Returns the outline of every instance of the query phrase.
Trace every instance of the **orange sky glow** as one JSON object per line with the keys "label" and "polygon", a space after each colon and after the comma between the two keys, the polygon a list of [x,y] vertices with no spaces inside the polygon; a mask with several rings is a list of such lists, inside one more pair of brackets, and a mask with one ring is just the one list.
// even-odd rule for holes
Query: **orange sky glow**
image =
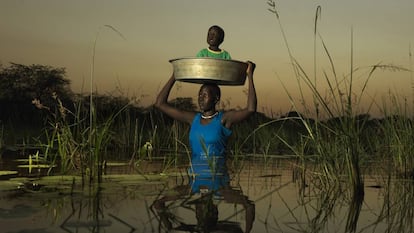
{"label": "orange sky glow", "polygon": [[[346,93],[349,87],[351,68],[356,70],[352,72],[354,105],[357,113],[369,113],[380,116],[384,108],[392,110],[397,105],[391,101],[395,96],[403,108],[405,103],[412,112],[413,95],[412,53],[414,41],[414,0],[387,1],[383,0],[350,1],[322,0],[275,1],[279,19],[269,11],[268,1],[222,1],[218,0],[204,1],[182,0],[177,1],[129,0],[124,1],[96,0],[87,1],[25,0],[0,0],[0,63],[4,66],[11,62],[29,65],[40,64],[66,68],[67,76],[72,82],[71,87],[76,92],[89,91],[92,77],[92,88],[100,93],[120,94],[139,99],[143,106],[152,104],[158,91],[171,75],[172,67],[168,60],[175,58],[194,56],[198,50],[207,46],[205,41],[207,30],[213,23],[222,26],[227,34],[221,47],[229,51],[235,60],[245,61],[250,60],[256,62],[255,82],[258,95],[259,111],[276,117],[293,110],[314,114],[313,97],[302,77],[306,76],[315,83],[318,91],[327,102],[334,103],[327,80],[335,85],[335,93]],[[228,107],[244,107],[246,98],[245,91],[247,86],[223,87],[222,103]],[[180,82],[172,93],[172,98],[179,96],[196,96],[199,85]],[[293,68],[293,60],[305,71],[298,75]],[[317,35],[315,40],[315,19],[318,6],[321,10],[317,22]],[[376,64],[377,68],[373,74],[368,76]],[[330,58],[335,66],[331,67]]]}

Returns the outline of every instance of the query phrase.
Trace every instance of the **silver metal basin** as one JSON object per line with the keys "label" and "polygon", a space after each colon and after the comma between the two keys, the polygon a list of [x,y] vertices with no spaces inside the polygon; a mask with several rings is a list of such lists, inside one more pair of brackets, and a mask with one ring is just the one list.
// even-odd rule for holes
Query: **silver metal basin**
{"label": "silver metal basin", "polygon": [[172,63],[175,77],[176,80],[185,82],[198,83],[202,84],[208,82],[213,82],[219,85],[244,85],[246,77],[246,72],[248,65],[247,63],[235,60],[231,60],[219,59],[203,57],[202,58],[196,57],[190,57],[186,58],[179,58],[170,60],[170,63]]}

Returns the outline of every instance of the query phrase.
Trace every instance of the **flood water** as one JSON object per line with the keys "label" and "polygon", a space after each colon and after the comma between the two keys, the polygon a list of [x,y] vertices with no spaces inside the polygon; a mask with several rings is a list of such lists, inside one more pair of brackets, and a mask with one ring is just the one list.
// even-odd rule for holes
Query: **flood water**
{"label": "flood water", "polygon": [[[69,176],[41,177],[33,176],[25,178],[14,175],[4,178],[0,182],[0,231],[9,233],[26,232],[34,233],[63,232],[200,232],[196,216],[196,205],[202,198],[201,194],[191,195],[177,195],[172,190],[185,187],[188,181],[184,168],[173,169],[162,174],[157,170],[160,162],[150,162],[140,165],[146,168],[144,173],[126,166],[109,167],[100,184],[82,185],[81,178]],[[226,199],[219,196],[212,196],[211,200],[217,208],[218,223],[215,229],[208,232],[245,232],[246,222],[251,220],[251,209],[245,208],[248,204],[254,207],[254,220],[250,223],[254,232],[412,232],[414,217],[412,181],[397,180],[392,181],[373,175],[365,175],[363,200],[359,202],[350,198],[346,191],[335,188],[320,188],[316,185],[298,180],[294,160],[277,158],[273,159],[264,159],[256,158],[243,161],[243,169],[238,172],[231,171],[231,197]],[[174,199],[165,201],[162,211],[154,207],[154,202],[172,194],[176,195]],[[0,170],[10,169],[3,161]],[[166,230],[169,223],[172,230]]]}

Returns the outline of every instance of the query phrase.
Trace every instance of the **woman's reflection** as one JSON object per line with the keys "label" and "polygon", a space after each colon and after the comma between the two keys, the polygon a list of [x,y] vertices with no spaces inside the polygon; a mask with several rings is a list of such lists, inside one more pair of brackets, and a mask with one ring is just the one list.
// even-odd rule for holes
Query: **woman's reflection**
{"label": "woman's reflection", "polygon": [[[245,213],[245,232],[250,232],[252,228],[255,215],[255,205],[247,196],[243,195],[242,191],[230,186],[228,175],[216,175],[212,179],[194,178],[190,179],[189,185],[176,186],[174,189],[153,202],[152,209],[159,218],[160,222],[160,227],[169,232],[174,230],[192,232],[243,232],[239,223],[226,221],[219,221],[218,217],[219,215],[218,205],[223,201],[226,203],[231,203],[243,206]],[[178,220],[178,216],[175,216],[170,210],[177,206],[189,209],[195,212],[195,216],[197,220],[197,224],[189,224]]]}

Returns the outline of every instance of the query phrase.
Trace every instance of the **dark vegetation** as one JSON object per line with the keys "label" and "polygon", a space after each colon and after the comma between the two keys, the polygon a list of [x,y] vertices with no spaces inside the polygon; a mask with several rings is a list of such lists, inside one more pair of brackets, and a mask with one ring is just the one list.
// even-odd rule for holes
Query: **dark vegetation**
{"label": "dark vegetation", "polygon": [[[66,72],[64,68],[57,68],[40,65],[25,65],[10,63],[10,66],[0,66],[0,119],[2,150],[11,149],[24,145],[35,145],[43,141],[47,140],[47,136],[57,124],[66,124],[70,127],[81,124],[88,126],[91,111],[90,104],[90,94],[76,94],[70,88],[70,80],[66,78]],[[93,93],[93,108],[96,113],[96,121],[98,125],[103,123],[114,114],[118,113],[110,128],[110,139],[106,148],[120,158],[129,159],[133,154],[139,155],[139,150],[146,142],[150,142],[153,147],[153,156],[163,156],[167,153],[181,153],[187,151],[188,126],[184,124],[174,121],[160,112],[152,106],[144,107],[135,105],[126,97]],[[235,127],[229,145],[230,154],[236,155],[243,154],[269,155],[274,154],[296,154],[299,148],[305,154],[311,154],[315,153],[314,145],[304,143],[309,136],[307,126],[314,127],[314,119],[307,118],[296,112],[290,112],[276,119],[269,118],[265,114],[258,112],[245,122]],[[356,115],[351,122],[363,132],[359,140],[367,154],[375,154],[379,147],[377,138],[381,136],[385,121],[401,119],[398,115],[388,119],[371,119],[369,114]],[[319,123],[319,128],[322,124],[326,130],[321,129],[322,136],[328,139],[334,135],[341,134],[344,118],[339,116]],[[196,106],[191,98],[177,98],[170,103],[188,109],[197,110]],[[405,119],[406,124],[411,125],[411,120]]]}

